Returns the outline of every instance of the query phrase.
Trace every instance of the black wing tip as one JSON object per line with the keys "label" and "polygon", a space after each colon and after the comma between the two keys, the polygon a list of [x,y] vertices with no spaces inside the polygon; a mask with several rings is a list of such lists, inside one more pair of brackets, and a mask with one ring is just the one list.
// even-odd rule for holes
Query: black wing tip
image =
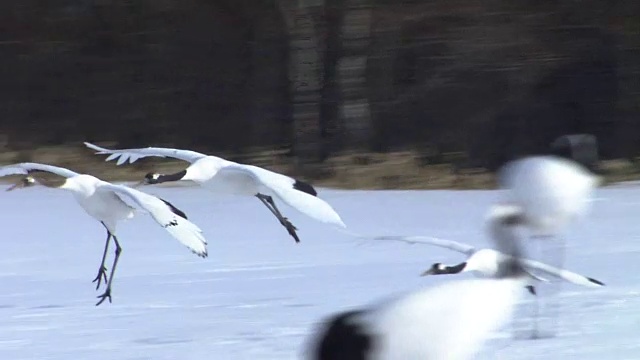
{"label": "black wing tip", "polygon": [[158,198],[162,201],[168,206],[173,213],[187,220],[188,220],[188,218],[184,212],[174,206],[174,205],[167,201],[161,198]]}
{"label": "black wing tip", "polygon": [[605,286],[606,285],[602,282],[596,279],[592,278],[589,277],[588,280],[593,283],[601,286]]}
{"label": "black wing tip", "polygon": [[314,187],[310,184],[300,180],[296,179],[293,188],[300,191],[304,192],[313,196],[317,196],[317,192]]}

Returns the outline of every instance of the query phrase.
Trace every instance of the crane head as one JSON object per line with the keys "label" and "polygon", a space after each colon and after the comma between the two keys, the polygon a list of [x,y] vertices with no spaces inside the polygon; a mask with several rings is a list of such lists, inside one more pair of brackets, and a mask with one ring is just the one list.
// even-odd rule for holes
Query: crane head
{"label": "crane head", "polygon": [[159,182],[158,180],[161,175],[162,174],[154,173],[151,172],[146,174],[144,178],[140,182],[136,183],[133,187],[138,187],[142,185],[149,185],[158,184]]}
{"label": "crane head", "polygon": [[7,191],[11,191],[17,189],[25,188],[30,187],[36,185],[36,181],[35,180],[31,175],[27,175],[15,183],[10,187],[5,190]]}

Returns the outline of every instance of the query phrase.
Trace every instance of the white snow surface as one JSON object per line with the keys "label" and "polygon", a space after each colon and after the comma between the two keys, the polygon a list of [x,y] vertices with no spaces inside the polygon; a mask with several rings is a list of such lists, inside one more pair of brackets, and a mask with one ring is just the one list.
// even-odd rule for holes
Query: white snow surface
{"label": "white snow surface", "polygon": [[[144,187],[145,191],[168,200],[202,228],[208,241],[209,258],[197,258],[158,227],[148,215],[141,214],[119,226],[118,235],[123,250],[113,287],[113,304],[94,305],[100,293],[91,282],[97,272],[106,234],[102,226],[82,212],[68,192],[37,187],[2,194],[3,235],[0,244],[0,359],[83,360],[301,359],[318,322],[333,313],[372,304],[398,294],[447,281],[473,277],[469,275],[419,277],[434,262],[456,264],[464,259],[460,254],[436,247],[357,239],[341,231],[310,219],[281,203],[280,209],[297,227],[302,242],[296,245],[280,224],[257,199],[212,195],[201,189]],[[589,215],[566,231],[566,268],[605,282],[605,288],[594,289],[565,284],[558,296],[561,305],[555,337],[533,340],[513,335],[525,332],[530,325],[530,303],[523,303],[515,321],[488,342],[476,359],[640,359],[640,185],[599,189]],[[497,191],[342,191],[321,189],[319,195],[333,206],[353,233],[376,235],[429,235],[465,242],[478,247],[491,247],[483,222],[488,207],[498,199]],[[110,270],[113,253],[105,263]]]}

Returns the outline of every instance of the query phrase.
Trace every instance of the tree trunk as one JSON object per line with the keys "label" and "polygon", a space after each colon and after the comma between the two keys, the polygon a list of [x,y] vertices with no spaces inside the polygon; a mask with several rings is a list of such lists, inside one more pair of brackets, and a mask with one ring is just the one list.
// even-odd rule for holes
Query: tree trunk
{"label": "tree trunk", "polygon": [[289,42],[290,50],[289,77],[293,102],[293,113],[294,151],[299,165],[320,162],[323,148],[320,120],[320,84],[322,64],[319,54],[320,46],[319,38],[315,30],[315,21],[312,13],[314,6],[308,2],[298,0],[293,9],[287,10],[286,1],[281,1],[280,5],[283,10],[291,14],[289,23]]}
{"label": "tree trunk", "polygon": [[342,48],[342,28],[345,6],[344,0],[326,0],[324,8],[324,16],[323,20],[325,32],[323,54],[323,72],[321,96],[321,107],[320,112],[321,118],[322,134],[324,141],[326,155],[343,147],[340,131],[341,131],[339,112],[341,102],[340,89],[338,82],[338,65],[343,53]]}
{"label": "tree trunk", "polygon": [[339,115],[342,128],[343,143],[348,144],[351,150],[369,150],[371,146],[372,124],[369,103],[366,91],[366,76],[367,58],[371,35],[371,25],[372,11],[371,0],[347,0],[345,15],[342,25],[343,55],[338,64],[338,79],[342,101],[339,110]]}
{"label": "tree trunk", "polygon": [[371,113],[374,130],[373,139],[373,148],[377,151],[383,151],[388,149],[389,143],[386,137],[388,123],[398,116],[397,111],[393,106],[396,95],[394,87],[394,79],[393,68],[400,37],[400,28],[398,20],[385,14],[383,9],[375,9],[373,13],[372,28],[371,54],[367,61],[367,78],[369,98],[371,106]]}
{"label": "tree trunk", "polygon": [[287,63],[288,59],[287,42],[288,29],[282,13],[278,14],[271,3],[255,3],[250,21],[251,27],[250,55],[251,59],[250,79],[247,83],[251,105],[249,111],[252,127],[250,141],[250,146],[264,146],[268,144],[275,144],[282,145],[284,138],[291,134],[284,134],[287,129],[291,114],[288,95],[289,87]]}

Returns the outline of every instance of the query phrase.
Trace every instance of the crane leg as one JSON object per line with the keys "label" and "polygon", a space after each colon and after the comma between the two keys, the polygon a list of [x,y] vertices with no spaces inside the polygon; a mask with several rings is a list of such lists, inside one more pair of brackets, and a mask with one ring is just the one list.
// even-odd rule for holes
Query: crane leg
{"label": "crane leg", "polygon": [[256,197],[261,200],[261,201],[272,213],[287,230],[289,234],[293,237],[296,243],[301,242],[296,232],[297,228],[285,217],[281,214],[274,202],[271,196],[266,195],[262,194],[257,194]]}
{"label": "crane leg", "polygon": [[107,236],[103,254],[101,264],[97,275],[92,282],[97,282],[96,290],[100,287],[103,277],[106,285],[107,281],[107,268],[105,267],[105,263],[108,250],[111,237],[112,236],[109,230],[107,228]]}
{"label": "crane leg", "polygon": [[107,298],[111,304],[112,300],[111,295],[111,290],[113,282],[113,278],[122,249],[117,239],[117,237],[113,236],[114,241],[116,246],[115,255],[114,261],[112,267],[105,292],[97,297],[100,299],[96,305],[97,306],[104,302]]}

